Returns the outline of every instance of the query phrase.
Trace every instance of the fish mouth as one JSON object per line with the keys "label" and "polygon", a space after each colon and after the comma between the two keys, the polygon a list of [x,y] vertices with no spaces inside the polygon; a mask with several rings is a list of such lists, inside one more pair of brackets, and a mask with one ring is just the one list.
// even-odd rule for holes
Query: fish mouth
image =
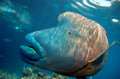
{"label": "fish mouth", "polygon": [[40,43],[37,42],[34,37],[32,33],[30,34],[29,34],[25,36],[26,40],[30,43],[30,46],[22,46],[24,45],[20,46],[20,50],[22,57],[23,58],[27,58],[28,59],[38,61],[36,60],[44,59],[46,56],[44,49],[40,44]]}
{"label": "fish mouth", "polygon": [[27,60],[31,61],[29,60],[33,61],[37,61],[41,59],[40,58],[36,51],[30,46],[31,47],[22,45],[20,47],[20,52],[21,56],[24,61],[29,61]]}

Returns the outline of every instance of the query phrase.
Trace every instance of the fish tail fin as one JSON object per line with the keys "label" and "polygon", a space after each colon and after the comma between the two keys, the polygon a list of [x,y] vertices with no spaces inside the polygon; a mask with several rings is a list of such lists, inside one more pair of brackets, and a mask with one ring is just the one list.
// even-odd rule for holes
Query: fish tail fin
{"label": "fish tail fin", "polygon": [[76,77],[76,79],[87,79],[87,77],[83,76],[85,77]]}

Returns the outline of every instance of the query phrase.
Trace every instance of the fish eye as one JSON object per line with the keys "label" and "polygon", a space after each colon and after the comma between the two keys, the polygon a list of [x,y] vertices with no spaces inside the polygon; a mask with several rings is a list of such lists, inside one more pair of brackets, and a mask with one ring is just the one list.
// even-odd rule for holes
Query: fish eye
{"label": "fish eye", "polygon": [[69,37],[71,35],[71,31],[67,31],[66,33]]}

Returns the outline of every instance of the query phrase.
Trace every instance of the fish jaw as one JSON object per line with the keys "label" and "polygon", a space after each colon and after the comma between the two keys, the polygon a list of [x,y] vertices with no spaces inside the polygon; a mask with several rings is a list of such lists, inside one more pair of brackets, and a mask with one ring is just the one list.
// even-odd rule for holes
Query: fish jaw
{"label": "fish jaw", "polygon": [[40,59],[40,57],[33,48],[26,46],[21,45],[20,48],[20,53],[22,58],[25,62],[29,60],[31,60],[34,61],[32,60],[36,61]]}
{"label": "fish jaw", "polygon": [[47,62],[46,57],[41,59],[40,57],[34,49],[28,46],[25,46],[21,45],[20,47],[20,51],[21,57],[23,61],[32,65],[33,65],[37,66],[35,67],[46,68],[46,64]]}

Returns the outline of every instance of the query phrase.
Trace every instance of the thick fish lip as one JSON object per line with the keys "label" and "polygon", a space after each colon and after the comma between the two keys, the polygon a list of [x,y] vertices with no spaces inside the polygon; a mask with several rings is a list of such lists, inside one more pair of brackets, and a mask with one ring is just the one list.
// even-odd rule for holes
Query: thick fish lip
{"label": "thick fish lip", "polygon": [[40,60],[40,57],[39,56],[34,49],[28,46],[21,45],[20,48],[20,52],[23,60],[25,61],[29,60],[36,61]]}
{"label": "thick fish lip", "polygon": [[43,49],[41,45],[40,46],[40,42],[39,44],[35,39],[33,35],[33,33],[31,33],[25,36],[25,37],[27,41],[31,44],[32,49],[36,51],[36,52],[42,60],[44,58],[46,57],[45,52],[43,52]]}

